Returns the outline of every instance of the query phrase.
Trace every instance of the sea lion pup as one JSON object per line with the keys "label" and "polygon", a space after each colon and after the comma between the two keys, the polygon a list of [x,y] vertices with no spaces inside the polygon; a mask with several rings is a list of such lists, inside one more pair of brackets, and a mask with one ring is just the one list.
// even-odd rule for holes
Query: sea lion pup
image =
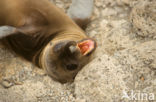
{"label": "sea lion pup", "polygon": [[60,9],[47,0],[0,0],[0,26],[7,25],[16,28],[15,32],[11,35],[8,36],[2,39],[2,42],[9,48],[26,59],[32,62],[39,67],[44,69],[47,73],[50,76],[54,79],[62,83],[68,82],[73,80],[78,72],[82,67],[88,63],[91,58],[91,56],[96,47],[96,42],[92,39],[88,38],[83,30],[74,22]]}

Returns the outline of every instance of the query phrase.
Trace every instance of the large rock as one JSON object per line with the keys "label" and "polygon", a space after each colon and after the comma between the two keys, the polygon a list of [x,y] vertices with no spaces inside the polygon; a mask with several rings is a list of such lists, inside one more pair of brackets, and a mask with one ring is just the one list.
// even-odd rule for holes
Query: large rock
{"label": "large rock", "polygon": [[116,53],[114,56],[119,62],[122,66],[122,68],[125,73],[125,75],[131,74],[133,76],[129,76],[125,77],[124,81],[126,82],[128,87],[134,90],[141,90],[141,91],[149,93],[152,92],[156,94],[155,88],[154,86],[156,85],[155,81],[156,79],[155,72],[156,74],[155,68],[156,70],[156,47],[155,45],[156,41],[148,41],[150,42],[145,42],[139,45],[137,45],[133,47]]}
{"label": "large rock", "polygon": [[[156,66],[156,50],[155,41],[150,41],[139,45],[120,51],[116,53],[112,56],[104,55],[99,57],[94,60],[80,72],[76,78],[75,83],[75,93],[77,100],[82,100],[85,102],[117,102],[142,101],[147,102],[155,99],[156,89],[155,87],[156,83],[155,84],[156,76],[155,77],[156,70],[155,72]],[[136,93],[135,97],[132,96]],[[146,94],[145,96],[141,96],[141,95]],[[124,96],[127,95],[128,97]]]}
{"label": "large rock", "polygon": [[76,78],[75,83],[75,93],[77,100],[84,100],[84,102],[114,102],[112,101],[120,102],[120,101],[122,98],[122,92],[123,90],[127,90],[127,85],[126,87],[124,80],[123,82],[124,71],[123,73],[122,68],[118,62],[118,61],[113,58],[106,55],[104,55],[92,61],[92,63],[87,66],[80,72]]}

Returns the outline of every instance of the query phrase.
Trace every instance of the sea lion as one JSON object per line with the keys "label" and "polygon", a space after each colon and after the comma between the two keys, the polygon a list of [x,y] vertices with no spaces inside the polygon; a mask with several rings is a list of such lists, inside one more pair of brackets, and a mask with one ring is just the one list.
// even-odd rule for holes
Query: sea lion
{"label": "sea lion", "polygon": [[79,70],[91,60],[91,56],[96,48],[96,43],[94,39],[89,38],[81,28],[70,18],[59,8],[47,0],[0,0],[0,26],[9,26],[15,28],[14,32],[8,36],[1,39],[4,45],[18,54],[29,61],[30,61],[39,67],[44,69],[47,73],[50,76],[54,79],[62,83],[69,82],[73,81],[75,77]]}

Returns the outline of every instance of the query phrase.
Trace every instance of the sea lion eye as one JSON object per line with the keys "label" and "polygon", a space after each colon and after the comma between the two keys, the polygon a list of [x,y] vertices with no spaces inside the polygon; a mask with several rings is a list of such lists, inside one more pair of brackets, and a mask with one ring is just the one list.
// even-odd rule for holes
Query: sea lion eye
{"label": "sea lion eye", "polygon": [[76,64],[70,64],[66,66],[67,69],[71,71],[75,70],[76,68],[77,70],[78,65]]}

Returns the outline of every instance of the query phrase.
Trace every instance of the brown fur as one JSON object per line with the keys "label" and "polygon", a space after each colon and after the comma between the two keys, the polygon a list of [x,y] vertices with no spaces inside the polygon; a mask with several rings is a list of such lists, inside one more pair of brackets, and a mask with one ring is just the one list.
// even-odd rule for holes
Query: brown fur
{"label": "brown fur", "polygon": [[[84,39],[88,39],[83,30],[72,21],[62,10],[58,8],[47,0],[39,0],[41,1],[35,0],[0,0],[0,25],[6,25],[16,27],[16,32],[15,32],[11,35],[2,39],[3,42],[6,46],[14,51],[26,59],[32,62],[38,66],[46,70],[48,74],[49,75],[53,78],[61,82],[73,81],[74,78],[77,73],[83,66],[89,62],[91,56],[84,56],[77,50],[72,53],[70,52],[69,47],[73,45],[75,47],[76,43]],[[68,69],[65,67],[69,66],[72,65],[70,66],[78,65],[76,69]]]}

